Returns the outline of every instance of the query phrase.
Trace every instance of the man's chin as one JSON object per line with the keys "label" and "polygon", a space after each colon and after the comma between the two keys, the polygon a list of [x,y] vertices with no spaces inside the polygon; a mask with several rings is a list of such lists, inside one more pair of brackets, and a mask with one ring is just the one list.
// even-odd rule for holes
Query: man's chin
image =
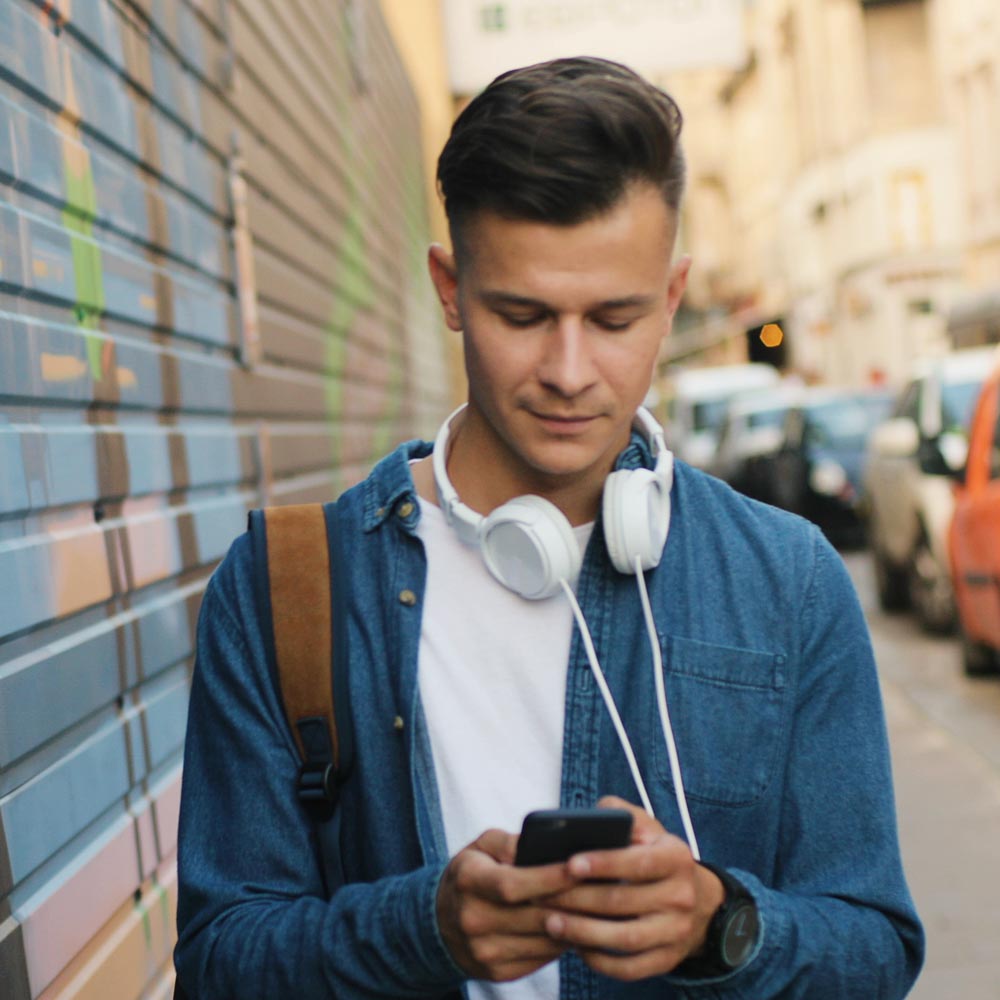
{"label": "man's chin", "polygon": [[[521,459],[539,479],[548,480],[553,484],[572,482],[592,475],[597,464],[598,457],[592,449],[572,449],[573,454],[568,454],[569,449],[563,445],[558,447],[541,448],[529,454],[522,454]],[[557,455],[552,452],[562,452]]]}

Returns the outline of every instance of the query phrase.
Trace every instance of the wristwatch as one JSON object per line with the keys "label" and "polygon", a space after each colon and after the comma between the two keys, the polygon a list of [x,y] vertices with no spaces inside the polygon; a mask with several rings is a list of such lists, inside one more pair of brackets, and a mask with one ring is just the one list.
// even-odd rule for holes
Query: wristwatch
{"label": "wristwatch", "polygon": [[722,884],[725,894],[724,899],[709,921],[704,946],[698,954],[687,959],[675,968],[675,974],[695,978],[705,978],[724,975],[741,967],[751,956],[759,938],[760,922],[756,904],[747,889],[724,869],[707,862],[698,863],[717,876]]}

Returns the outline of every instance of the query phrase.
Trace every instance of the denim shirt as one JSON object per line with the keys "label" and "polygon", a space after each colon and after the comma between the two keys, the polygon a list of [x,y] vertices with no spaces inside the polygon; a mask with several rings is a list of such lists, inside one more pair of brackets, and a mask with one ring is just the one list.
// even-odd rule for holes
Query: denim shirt
{"label": "denim shirt", "polygon": [[[719,481],[676,462],[669,537],[659,566],[646,574],[662,650],[665,685],[692,818],[703,858],[727,868],[754,896],[761,918],[761,940],[747,965],[725,976],[698,980],[669,975],[626,984],[592,972],[573,954],[560,959],[562,1000],[586,998],[888,1000],[905,996],[923,962],[923,934],[901,869],[885,726],[872,650],[860,607],[840,557],[808,522],[739,496]],[[189,713],[180,824],[177,969],[192,998],[460,997],[465,978],[445,948],[436,922],[436,892],[447,858],[429,741],[418,696],[417,664],[427,560],[414,531],[420,513],[407,460],[429,454],[430,445],[413,441],[397,449],[337,502],[342,527],[340,572],[345,598],[356,759],[333,821],[316,828],[295,798],[298,758],[269,666],[255,604],[250,539],[241,535],[209,582],[202,607]],[[578,596],[660,822],[683,835],[655,700],[652,659],[634,578],[617,573],[608,559],[598,518],[579,579]],[[566,692],[561,805],[586,807],[607,793],[637,801],[637,791],[588,666],[580,635],[573,632]],[[644,444],[636,436],[618,459],[618,468],[652,464]]]}

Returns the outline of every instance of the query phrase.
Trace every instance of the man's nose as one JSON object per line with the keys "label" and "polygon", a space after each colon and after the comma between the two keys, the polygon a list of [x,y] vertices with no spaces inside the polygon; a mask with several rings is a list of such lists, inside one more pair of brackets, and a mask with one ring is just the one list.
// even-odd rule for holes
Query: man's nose
{"label": "man's nose", "polygon": [[595,372],[585,327],[580,318],[560,318],[553,323],[548,331],[538,374],[541,382],[562,396],[567,397],[577,396],[595,381]]}

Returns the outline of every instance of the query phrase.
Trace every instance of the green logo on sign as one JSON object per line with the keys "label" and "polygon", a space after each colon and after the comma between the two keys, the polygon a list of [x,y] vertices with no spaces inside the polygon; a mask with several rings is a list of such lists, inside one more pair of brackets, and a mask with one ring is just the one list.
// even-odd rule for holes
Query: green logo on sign
{"label": "green logo on sign", "polygon": [[507,26],[506,21],[506,11],[504,5],[497,3],[482,6],[480,13],[483,30],[487,32],[501,32],[505,30]]}

